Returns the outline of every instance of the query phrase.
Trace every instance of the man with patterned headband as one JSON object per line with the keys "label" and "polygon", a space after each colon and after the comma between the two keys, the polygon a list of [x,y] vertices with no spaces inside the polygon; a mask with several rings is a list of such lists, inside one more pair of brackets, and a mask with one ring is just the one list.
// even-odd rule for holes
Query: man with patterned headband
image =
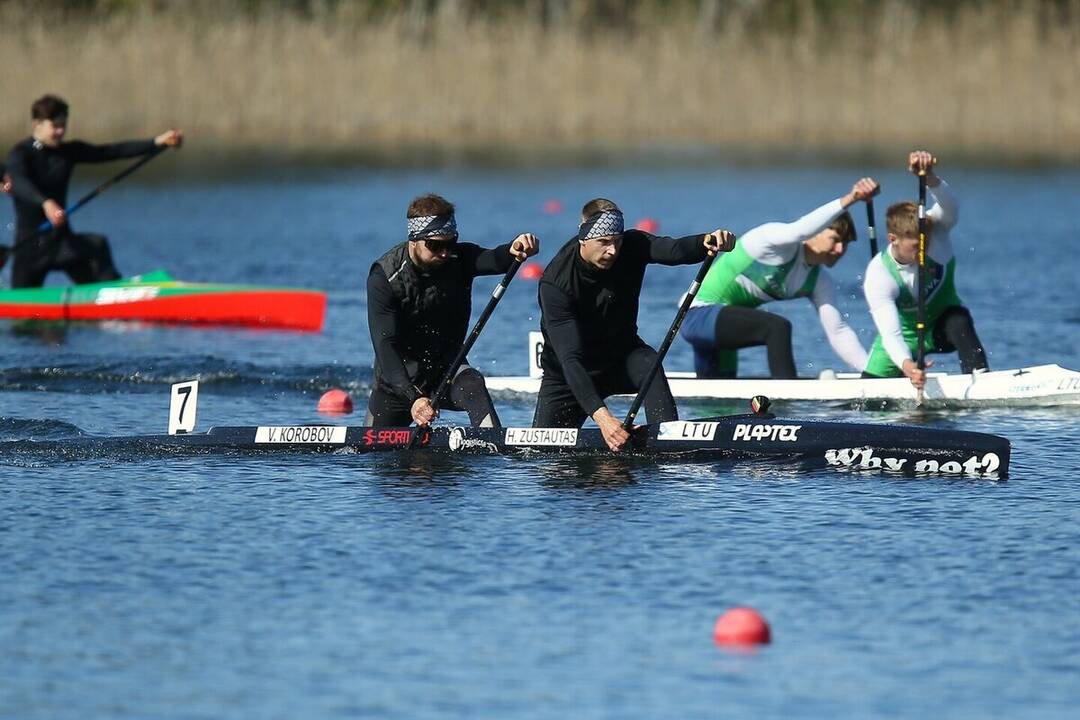
{"label": "man with patterned headband", "polygon": [[[453,204],[438,195],[430,194],[413,199],[407,211],[408,239],[385,252],[371,267],[366,285],[369,327],[376,358],[373,387],[369,402],[366,424],[376,426],[428,425],[438,415],[431,397],[464,342],[471,313],[472,283],[475,276],[504,274],[515,259],[522,260],[538,253],[538,240],[529,233],[518,235],[513,242],[488,250],[471,243],[459,242]],[[442,407],[467,412],[473,426],[498,427],[499,421],[482,375],[465,362],[456,374]]]}
{"label": "man with patterned headband", "polygon": [[[540,281],[539,296],[544,347],[541,357],[543,376],[533,423],[535,427],[580,427],[588,416],[597,423],[610,449],[618,451],[630,437],[604,403],[606,396],[637,392],[657,355],[638,335],[637,321],[640,293],[647,264],[681,265],[702,262],[706,256],[733,249],[735,236],[725,230],[679,238],[657,237],[638,230],[625,230],[622,213],[613,201],[597,198],[584,205],[579,233],[569,241],[547,266]],[[652,423],[678,419],[677,409],[663,371],[658,373],[645,394],[646,417]]]}

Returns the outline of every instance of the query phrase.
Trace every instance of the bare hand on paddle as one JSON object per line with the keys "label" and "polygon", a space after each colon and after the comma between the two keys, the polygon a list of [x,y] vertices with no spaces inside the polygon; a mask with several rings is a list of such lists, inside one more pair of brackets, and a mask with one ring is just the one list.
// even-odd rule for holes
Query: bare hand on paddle
{"label": "bare hand on paddle", "polygon": [[908,167],[909,171],[917,175],[926,175],[928,185],[934,187],[939,184],[939,180],[933,171],[934,166],[938,160],[929,151],[913,151],[909,154]]}
{"label": "bare hand on paddle", "polygon": [[880,185],[873,178],[865,177],[857,181],[852,187],[851,191],[841,199],[841,203],[844,208],[849,207],[857,202],[869,200],[880,192]]}
{"label": "bare hand on paddle", "polygon": [[414,421],[420,426],[427,426],[437,418],[438,414],[432,403],[431,399],[426,397],[422,397],[413,402],[411,409],[411,414]]}
{"label": "bare hand on paddle", "polygon": [[510,249],[510,254],[517,260],[522,262],[529,257],[536,255],[539,249],[539,240],[531,233],[519,234],[511,244]]}
{"label": "bare hand on paddle", "polygon": [[46,199],[42,206],[46,218],[53,227],[58,227],[66,224],[66,213],[63,207],[53,199]]}
{"label": "bare hand on paddle", "polygon": [[10,176],[5,173],[0,180],[0,192],[10,195],[12,191],[12,182]]}
{"label": "bare hand on paddle", "polygon": [[630,438],[629,434],[618,419],[617,420],[606,406],[602,406],[591,416],[599,428],[605,441],[611,450],[616,452],[620,451]]}
{"label": "bare hand on paddle", "polygon": [[[910,359],[904,361],[901,369],[905,376],[909,378],[914,387],[921,390],[925,387],[926,379],[926,369],[919,369],[917,361]],[[927,368],[932,367],[934,363],[932,360],[926,360],[925,364]]]}
{"label": "bare hand on paddle", "polygon": [[170,129],[158,135],[154,139],[154,144],[158,147],[181,147],[183,140],[183,134],[181,130],[177,129]]}
{"label": "bare hand on paddle", "polygon": [[710,257],[716,256],[720,252],[730,252],[735,248],[736,240],[735,234],[725,229],[718,229],[704,236],[704,244]]}

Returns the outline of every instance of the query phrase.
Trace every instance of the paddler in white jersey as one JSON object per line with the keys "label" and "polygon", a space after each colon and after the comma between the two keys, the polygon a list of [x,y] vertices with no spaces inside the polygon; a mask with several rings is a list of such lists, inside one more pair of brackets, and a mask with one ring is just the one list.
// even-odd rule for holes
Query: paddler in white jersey
{"label": "paddler in white jersey", "polygon": [[[889,207],[886,216],[889,245],[870,262],[865,273],[864,293],[878,332],[864,373],[864,377],[892,377],[907,376],[915,387],[920,388],[925,385],[925,371],[918,368],[914,355],[917,350],[917,336],[918,206],[912,202],[900,202]],[[926,352],[941,353],[958,352],[962,373],[986,370],[987,364],[984,349],[976,333],[970,312],[962,304],[955,287],[955,258],[949,233],[958,220],[958,205],[947,184],[933,173],[934,157],[927,151],[914,151],[909,154],[908,167],[912,173],[926,172],[927,188],[935,203],[926,213],[929,227],[926,240]]]}
{"label": "paddler in white jersey", "polygon": [[705,378],[736,377],[738,348],[766,345],[770,375],[774,378],[796,378],[790,320],[758,308],[769,301],[806,297],[814,306],[830,344],[838,356],[856,371],[863,371],[868,354],[837,307],[835,284],[825,268],[834,266],[845,253],[848,243],[856,239],[854,224],[846,208],[860,201],[865,201],[879,191],[879,184],[871,178],[859,179],[850,191],[791,223],[770,222],[751,229],[742,236],[734,251],[719,258],[710,269],[679,332],[693,347],[696,376]]}

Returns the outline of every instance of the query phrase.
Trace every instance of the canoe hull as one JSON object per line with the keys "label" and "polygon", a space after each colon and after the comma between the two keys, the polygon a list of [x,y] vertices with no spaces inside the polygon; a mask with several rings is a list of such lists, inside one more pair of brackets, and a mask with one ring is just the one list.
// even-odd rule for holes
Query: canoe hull
{"label": "canoe hull", "polygon": [[180,282],[161,272],[114,282],[72,286],[0,291],[0,317],[13,319],[55,321],[92,321],[115,320],[178,324],[217,325],[304,331],[312,332],[321,330],[327,300],[322,292],[300,289]]}
{"label": "canoe hull", "polygon": [[[881,403],[915,404],[917,400],[916,391],[907,378],[862,378],[859,373],[834,373],[829,371],[814,379],[773,379],[769,378],[701,379],[688,372],[666,372],[670,387],[675,398],[707,400],[747,400],[756,395],[764,395],[773,400],[835,402],[852,404]],[[1080,404],[1080,372],[1051,364],[973,374],[928,373],[924,402],[929,406],[1030,405],[1061,405]],[[495,376],[485,378],[489,391],[527,394],[537,394],[542,376],[540,359],[543,348],[543,335],[532,330],[528,335],[529,376]]]}
{"label": "canoe hull", "polygon": [[[746,400],[756,395],[764,395],[775,401],[813,401],[859,403],[874,401],[891,402],[916,402],[916,391],[906,378],[864,379],[855,374],[842,374],[833,378],[785,380],[762,378],[727,379],[700,379],[676,373],[668,373],[668,380],[674,397],[685,399],[719,399]],[[1059,405],[1080,404],[1080,372],[1052,364],[976,374],[929,373],[924,399],[931,405]],[[489,391],[529,394],[538,393],[541,379],[537,377],[488,376],[486,381]]]}
{"label": "canoe hull", "polygon": [[[919,426],[885,425],[782,419],[771,416],[742,415],[706,418],[644,426],[634,432],[631,445],[621,455],[667,458],[680,462],[706,462],[731,459],[762,459],[849,471],[871,471],[895,474],[1006,478],[1012,449],[1008,439],[989,434]],[[298,425],[280,426],[213,427],[208,432],[107,439],[80,439],[75,443],[138,443],[143,450],[156,447],[185,448],[198,452],[242,451],[247,452],[326,452],[345,451],[363,453],[395,451],[464,454],[528,454],[545,453],[612,456],[598,428],[499,428],[441,427],[422,432],[414,441],[415,428],[375,428],[360,426]]]}

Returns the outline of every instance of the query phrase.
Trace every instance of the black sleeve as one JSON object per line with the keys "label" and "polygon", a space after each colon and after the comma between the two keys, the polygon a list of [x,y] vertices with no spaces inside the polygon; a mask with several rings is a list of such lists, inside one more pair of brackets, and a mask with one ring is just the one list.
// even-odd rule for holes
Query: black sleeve
{"label": "black sleeve", "polygon": [[698,263],[703,262],[707,255],[707,249],[703,246],[705,234],[696,234],[679,238],[651,236],[645,236],[649,239],[648,246],[649,262],[672,266]]}
{"label": "black sleeve", "polygon": [[37,205],[43,204],[47,199],[29,179],[26,172],[26,151],[24,146],[20,144],[13,148],[9,154],[7,161],[7,172],[12,182],[12,195],[20,200]]}
{"label": "black sleeve", "polygon": [[486,249],[470,244],[462,244],[461,251],[461,257],[465,261],[471,275],[476,276],[482,276],[502,274],[506,272],[513,262],[513,258],[510,254],[510,242],[492,249]]}
{"label": "black sleeve", "polygon": [[139,140],[100,145],[96,145],[80,141],[75,141],[65,144],[65,150],[74,162],[87,163],[94,163],[103,162],[148,154],[157,148],[152,138],[148,140]]}
{"label": "black sleeve", "polygon": [[410,379],[404,362],[397,348],[397,337],[398,333],[397,320],[400,309],[398,301],[394,296],[385,274],[379,266],[373,266],[367,280],[367,301],[369,330],[375,354],[379,364],[383,379],[390,384],[395,394],[413,401],[423,396]]}
{"label": "black sleeve", "polygon": [[548,338],[563,370],[564,375],[575,398],[588,415],[592,416],[604,403],[584,365],[584,346],[578,322],[573,307],[573,303],[566,293],[549,283],[541,282],[539,293],[544,326],[547,331]]}

